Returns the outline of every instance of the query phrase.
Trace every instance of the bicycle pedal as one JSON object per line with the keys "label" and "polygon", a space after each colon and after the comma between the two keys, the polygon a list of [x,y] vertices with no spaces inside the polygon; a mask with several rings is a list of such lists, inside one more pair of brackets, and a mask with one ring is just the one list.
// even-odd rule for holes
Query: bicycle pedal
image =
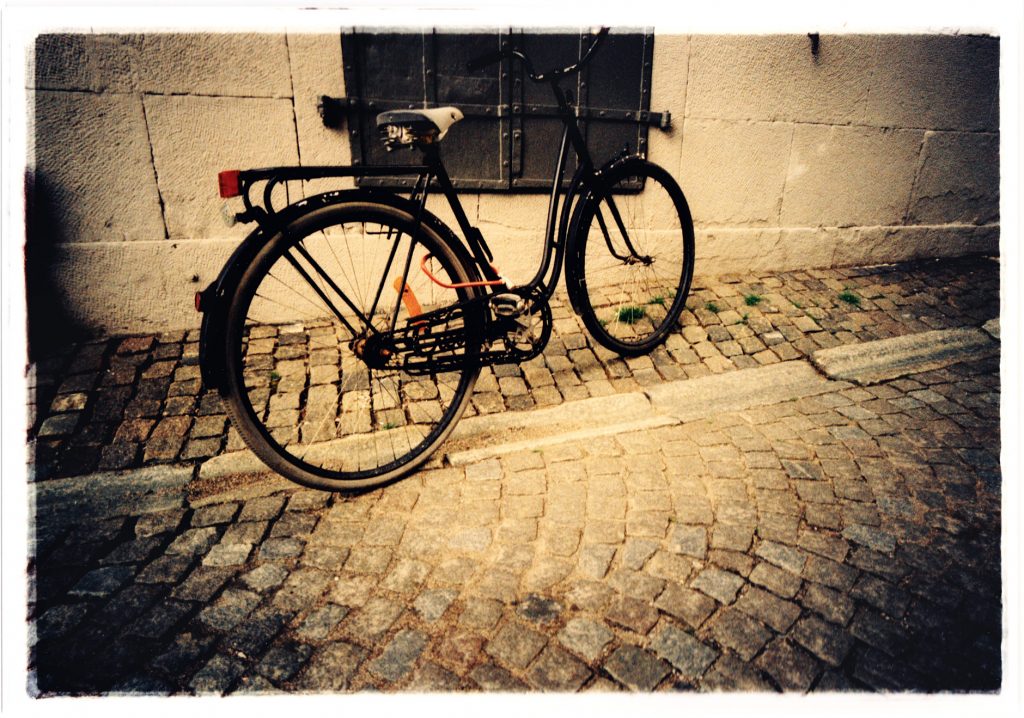
{"label": "bicycle pedal", "polygon": [[496,316],[504,317],[515,317],[521,315],[525,309],[526,305],[525,299],[518,295],[510,293],[494,295],[491,299],[491,305]]}

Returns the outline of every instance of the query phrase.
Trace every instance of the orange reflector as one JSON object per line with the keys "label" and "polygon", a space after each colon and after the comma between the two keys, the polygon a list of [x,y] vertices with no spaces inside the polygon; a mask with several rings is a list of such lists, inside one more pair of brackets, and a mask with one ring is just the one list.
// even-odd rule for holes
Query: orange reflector
{"label": "orange reflector", "polygon": [[422,308],[411,288],[408,284],[403,285],[403,280],[401,276],[396,277],[393,285],[396,292],[401,292],[401,296],[402,300],[405,305],[410,317],[415,317],[423,313]]}
{"label": "orange reflector", "polygon": [[240,174],[240,170],[227,170],[219,173],[218,177],[219,185],[219,193],[221,198],[229,198],[241,195],[239,178]]}

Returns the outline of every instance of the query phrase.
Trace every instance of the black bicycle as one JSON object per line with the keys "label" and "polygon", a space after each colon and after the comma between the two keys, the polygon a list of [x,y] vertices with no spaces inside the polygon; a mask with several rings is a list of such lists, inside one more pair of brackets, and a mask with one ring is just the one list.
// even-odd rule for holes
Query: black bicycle
{"label": "black bicycle", "polygon": [[[593,56],[608,31],[604,27],[578,64],[537,74],[522,51],[510,47],[470,62],[471,71],[512,56],[521,62],[531,81],[550,84],[565,126],[550,194],[541,264],[531,282],[515,287],[502,277],[482,234],[469,222],[440,157],[439,142],[463,114],[455,107],[383,112],[376,122],[388,149],[411,146],[422,151],[423,163],[403,166],[280,167],[220,173],[221,197],[243,197],[245,210],[236,217],[258,226],[232,255],[216,281],[196,296],[197,309],[204,313],[199,356],[205,385],[218,388],[244,441],[267,466],[300,484],[327,490],[364,488],[392,481],[419,467],[449,434],[464,411],[482,366],[525,361],[542,353],[552,331],[551,299],[564,261],[567,296],[596,342],[623,356],[643,355],[661,343],[676,325],[690,287],[694,262],[694,232],[687,201],[670,173],[639,155],[622,156],[595,169],[577,124],[577,113],[558,80],[579,71]],[[410,197],[366,187],[323,193],[275,210],[271,200],[275,188],[289,181],[331,177],[416,175]],[[444,194],[457,221],[463,240],[424,206],[433,184]],[[563,197],[562,183],[570,146],[579,166]],[[262,204],[251,197],[262,183]]]}

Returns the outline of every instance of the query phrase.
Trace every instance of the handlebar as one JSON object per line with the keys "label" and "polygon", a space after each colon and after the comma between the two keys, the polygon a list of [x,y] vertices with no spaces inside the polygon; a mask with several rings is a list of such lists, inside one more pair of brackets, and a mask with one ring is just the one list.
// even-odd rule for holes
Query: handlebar
{"label": "handlebar", "polygon": [[507,57],[515,57],[521,60],[530,79],[536,82],[543,82],[574,73],[580,70],[591,58],[609,32],[609,27],[601,27],[597,34],[593,43],[581,59],[573,65],[563,68],[556,68],[540,74],[535,73],[532,63],[527,55],[518,49],[510,47],[499,51],[491,52],[471,60],[467,65],[467,70],[473,72],[491,64],[498,62]]}

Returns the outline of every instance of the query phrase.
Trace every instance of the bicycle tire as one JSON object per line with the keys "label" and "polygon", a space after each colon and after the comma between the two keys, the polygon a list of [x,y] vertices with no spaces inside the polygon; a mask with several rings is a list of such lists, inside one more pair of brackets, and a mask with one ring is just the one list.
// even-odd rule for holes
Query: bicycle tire
{"label": "bicycle tire", "polygon": [[[229,305],[224,342],[227,406],[241,438],[267,466],[297,483],[314,488],[336,491],[370,488],[399,479],[423,464],[451,431],[467,405],[479,372],[480,316],[471,310],[448,328],[465,343],[456,367],[448,371],[413,376],[397,365],[374,366],[399,359],[383,350],[369,350],[371,331],[397,327],[420,312],[451,305],[476,296],[476,287],[445,289],[431,282],[419,268],[423,254],[432,254],[432,274],[452,285],[475,279],[460,251],[433,229],[393,205],[353,201],[318,207],[293,219],[267,242],[244,272]],[[403,298],[391,280],[405,274],[414,304]]]}
{"label": "bicycle tire", "polygon": [[[667,171],[655,164],[639,158],[631,158],[602,172],[601,185],[584,197],[571,233],[567,249],[566,280],[568,292],[589,333],[599,344],[621,355],[635,356],[647,353],[663,342],[675,326],[684,307],[692,279],[694,263],[694,229],[688,205],[679,186]],[[637,180],[642,181],[642,191],[635,190]]]}

